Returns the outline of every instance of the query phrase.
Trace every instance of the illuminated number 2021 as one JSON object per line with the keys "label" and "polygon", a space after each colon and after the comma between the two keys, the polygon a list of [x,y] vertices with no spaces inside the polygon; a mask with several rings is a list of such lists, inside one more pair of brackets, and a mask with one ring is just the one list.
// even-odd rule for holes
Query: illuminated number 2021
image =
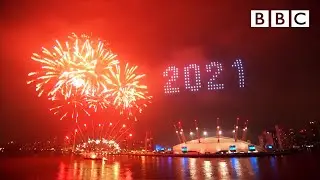
{"label": "illuminated number 2021", "polygon": [[[192,91],[199,91],[202,86],[200,73],[201,74],[200,66],[196,64],[189,64],[184,67],[184,81],[185,89]],[[217,62],[211,62],[205,66],[206,73],[211,76],[207,83],[207,89],[211,91],[212,90],[220,90],[224,89],[224,84],[217,81],[223,70],[221,63]],[[167,81],[164,86],[164,90],[166,94],[176,93],[180,92],[179,84],[176,83],[179,77],[179,69],[175,66],[169,66],[163,73],[163,77],[168,77]],[[244,69],[242,61],[238,58],[232,65],[232,67],[236,68],[239,82],[239,87],[243,89],[245,85],[244,78]]]}
{"label": "illuminated number 2021", "polygon": [[[184,67],[184,74],[185,84],[185,88],[191,91],[199,91],[200,87],[201,89],[200,71],[200,67],[196,64],[191,64],[189,65]],[[194,78],[191,78],[190,73],[191,70],[194,70]]]}
{"label": "illuminated number 2021", "polygon": [[172,87],[173,85],[177,80],[179,76],[179,72],[177,67],[173,66],[169,66],[163,73],[164,78],[165,77],[169,77],[169,78],[164,87],[165,92],[166,94],[173,93],[178,93],[179,91],[179,87]]}
{"label": "illuminated number 2021", "polygon": [[232,67],[236,67],[238,71],[239,87],[242,88],[244,87],[244,78],[243,65],[241,60],[239,59],[237,59],[232,66]]}
{"label": "illuminated number 2021", "polygon": [[216,81],[218,76],[222,71],[222,64],[217,62],[211,62],[210,64],[206,65],[206,71],[214,74],[212,76],[208,82],[208,90],[219,90],[224,88],[224,84],[217,84],[213,82]]}

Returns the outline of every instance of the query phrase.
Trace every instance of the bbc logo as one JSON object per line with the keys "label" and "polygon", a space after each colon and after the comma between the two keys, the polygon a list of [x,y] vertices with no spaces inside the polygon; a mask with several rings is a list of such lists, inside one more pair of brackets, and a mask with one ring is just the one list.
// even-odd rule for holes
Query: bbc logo
{"label": "bbc logo", "polygon": [[309,27],[309,10],[271,10],[270,12],[271,16],[269,16],[269,10],[251,10],[251,27],[269,27],[271,22],[271,27]]}

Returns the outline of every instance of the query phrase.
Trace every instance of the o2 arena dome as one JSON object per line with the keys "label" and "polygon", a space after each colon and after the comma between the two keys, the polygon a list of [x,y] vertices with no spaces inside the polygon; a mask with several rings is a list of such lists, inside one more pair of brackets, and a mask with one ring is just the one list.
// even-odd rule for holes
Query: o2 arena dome
{"label": "o2 arena dome", "polygon": [[214,153],[222,151],[237,152],[260,152],[265,151],[264,149],[260,147],[244,141],[238,140],[236,142],[234,138],[224,137],[220,136],[219,138],[217,137],[213,137],[201,138],[199,144],[199,139],[192,140],[185,143],[178,144],[173,147],[173,152],[176,154],[180,154],[190,152],[196,152],[201,154],[210,153]]}

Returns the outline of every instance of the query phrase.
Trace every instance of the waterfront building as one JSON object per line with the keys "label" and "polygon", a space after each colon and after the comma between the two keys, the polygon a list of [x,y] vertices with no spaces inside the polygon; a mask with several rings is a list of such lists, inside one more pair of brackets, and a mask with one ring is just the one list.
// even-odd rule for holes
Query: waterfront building
{"label": "waterfront building", "polygon": [[253,145],[245,141],[237,140],[236,142],[234,138],[224,137],[220,136],[220,137],[213,137],[201,138],[201,142],[199,143],[198,139],[192,140],[185,143],[178,144],[173,147],[173,152],[176,154],[180,154],[188,152],[191,153],[191,152],[203,154],[208,153],[215,153],[221,151],[242,152],[246,152],[250,151],[249,146],[252,151],[253,146],[255,148],[254,151],[263,151],[265,150],[261,147],[256,145]]}

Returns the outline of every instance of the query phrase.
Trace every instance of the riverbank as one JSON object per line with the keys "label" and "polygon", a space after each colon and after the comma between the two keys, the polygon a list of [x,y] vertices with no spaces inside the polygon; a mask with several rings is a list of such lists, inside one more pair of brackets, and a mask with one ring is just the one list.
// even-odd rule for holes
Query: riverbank
{"label": "riverbank", "polygon": [[237,153],[219,154],[187,154],[189,153],[183,154],[179,154],[161,153],[122,153],[118,155],[138,156],[146,156],[165,157],[181,157],[200,158],[226,158],[231,157],[229,158],[236,157],[254,157],[273,156],[280,156],[292,154],[298,152],[292,151],[281,151],[277,152],[266,152],[248,153]]}

